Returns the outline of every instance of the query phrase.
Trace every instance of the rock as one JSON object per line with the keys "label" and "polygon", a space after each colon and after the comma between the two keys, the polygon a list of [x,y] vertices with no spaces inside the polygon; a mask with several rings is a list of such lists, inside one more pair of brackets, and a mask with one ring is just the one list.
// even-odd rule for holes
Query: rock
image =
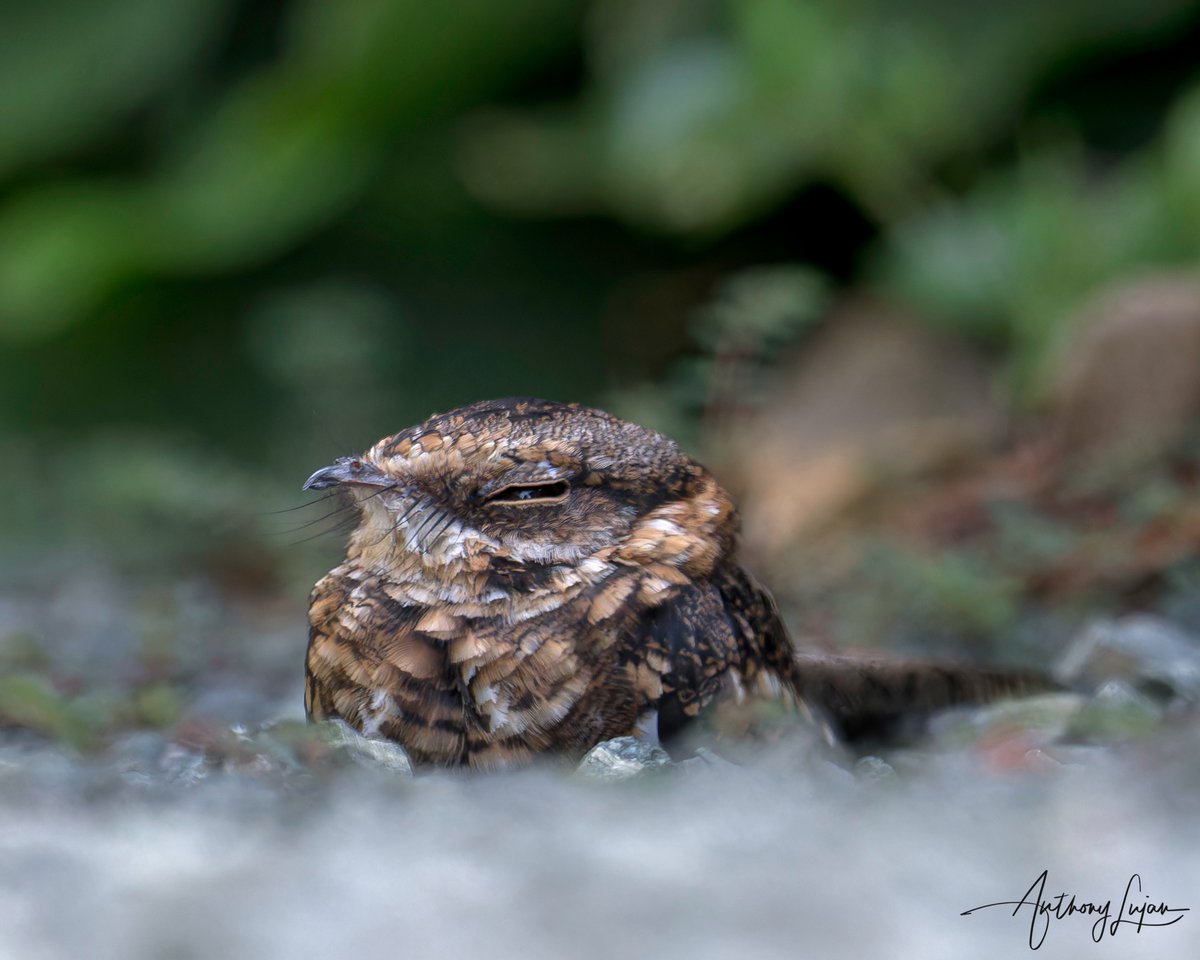
{"label": "rock", "polygon": [[1054,744],[1047,748],[1046,754],[1065,769],[1077,769],[1087,767],[1098,767],[1112,759],[1112,753],[1107,748],[1094,744],[1069,743],[1071,744]]}
{"label": "rock", "polygon": [[1047,751],[1040,748],[1034,748],[1027,751],[1022,758],[1022,765],[1025,770],[1033,773],[1054,774],[1066,769],[1066,764]]}
{"label": "rock", "polygon": [[[223,772],[254,777],[281,783],[296,777],[306,777],[309,772],[301,756],[301,746],[305,741],[303,734],[298,737],[293,735],[291,723],[273,723],[250,729],[238,723],[229,729],[234,738],[225,742],[218,751]],[[315,732],[304,731],[310,740],[318,740],[320,735]]]}
{"label": "rock", "polygon": [[411,761],[403,747],[392,741],[366,738],[343,720],[324,721],[319,726],[321,736],[336,757],[343,757],[352,762],[371,769],[386,771],[397,776],[409,778],[414,777]]}
{"label": "rock", "polygon": [[1200,702],[1200,642],[1169,621],[1148,614],[1134,614],[1115,619],[1100,619],[1089,624],[1070,645],[1054,669],[1055,677],[1067,685],[1095,688],[1112,679],[1120,679],[1145,692],[1162,694],[1164,687],[1168,697],[1176,697],[1188,703]]}
{"label": "rock", "polygon": [[1107,741],[1128,739],[1146,734],[1159,727],[1165,712],[1163,708],[1122,680],[1111,680],[1103,685],[1075,718],[1070,727],[1070,734],[1086,741]]}
{"label": "rock", "polygon": [[42,738],[33,736],[26,737],[19,730],[15,737],[6,736],[0,742],[0,799],[7,797],[43,798],[54,797],[75,797],[86,793],[90,785],[90,778],[87,766],[76,751],[59,743],[46,743]]}
{"label": "rock", "polygon": [[124,734],[113,742],[106,752],[107,757],[124,782],[147,786],[162,777],[164,759],[168,749],[168,740],[159,732],[142,730]]}
{"label": "rock", "polygon": [[1057,440],[1070,459],[1090,465],[1101,461],[1128,464],[1145,461],[1163,452],[1191,426],[1200,407],[1200,305],[1200,285],[1192,275],[1159,275],[1119,283],[1085,304],[1069,328],[1076,332],[1063,345],[1053,387]]}
{"label": "rock", "polygon": [[898,775],[893,766],[878,756],[869,755],[860,758],[854,765],[854,773],[858,778],[869,781],[881,781],[893,779]]}
{"label": "rock", "polygon": [[1031,747],[1052,743],[1063,736],[1087,701],[1083,695],[1069,692],[1056,692],[1036,696],[1016,698],[980,706],[960,707],[944,711],[931,718],[928,725],[929,738],[933,744],[944,749],[957,749],[995,739],[1005,732],[1020,731]]}
{"label": "rock", "polygon": [[171,783],[184,786],[194,786],[207,779],[212,771],[204,753],[178,744],[173,743],[168,745],[161,758],[160,765],[165,781]]}
{"label": "rock", "polygon": [[636,737],[626,736],[612,739],[598,744],[587,753],[578,766],[578,772],[586,776],[603,780],[627,780],[670,764],[670,756],[661,747]]}
{"label": "rock", "polygon": [[780,369],[781,386],[770,404],[729,438],[728,475],[741,493],[746,541],[767,557],[837,518],[872,490],[880,476],[919,475],[986,447],[994,440],[998,419],[990,392],[990,369],[959,341],[938,334],[887,307],[859,301],[839,309],[806,345],[790,370]]}
{"label": "rock", "polygon": [[697,747],[692,758],[698,760],[708,766],[722,768],[736,767],[738,765],[730,761],[711,750],[704,747]]}
{"label": "rock", "polygon": [[739,769],[739,765],[725,758],[705,747],[697,747],[690,757],[673,764],[674,768],[688,774],[714,770],[732,770]]}

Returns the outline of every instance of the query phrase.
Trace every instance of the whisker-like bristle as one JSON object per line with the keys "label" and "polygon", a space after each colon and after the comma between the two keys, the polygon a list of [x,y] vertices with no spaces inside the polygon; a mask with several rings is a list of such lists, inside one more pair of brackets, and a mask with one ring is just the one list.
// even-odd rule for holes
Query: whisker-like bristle
{"label": "whisker-like bristle", "polygon": [[409,545],[424,549],[425,540],[424,535],[431,525],[441,519],[443,516],[442,512],[435,507],[431,507],[426,515],[409,535],[408,540]]}
{"label": "whisker-like bristle", "polygon": [[393,483],[380,488],[375,492],[364,498],[361,502],[365,503],[384,493],[389,492],[396,489],[399,485],[398,483]]}
{"label": "whisker-like bristle", "polygon": [[353,518],[340,522],[327,529],[319,531],[310,535],[290,543],[289,546],[295,547],[323,537],[330,536],[339,533],[347,533],[354,529],[357,524],[357,520]]}
{"label": "whisker-like bristle", "polygon": [[434,530],[430,532],[427,538],[427,543],[436,543],[443,533],[453,524],[455,519],[452,514],[444,514],[443,522],[437,526]]}
{"label": "whisker-like bristle", "polygon": [[353,505],[347,503],[315,519],[282,532],[284,535],[296,533],[330,518],[336,516],[343,514],[352,509]]}
{"label": "whisker-like bristle", "polygon": [[265,511],[258,512],[257,516],[273,516],[292,512],[314,506],[337,495],[337,491],[331,491],[331,492],[318,497],[305,503],[279,510]]}
{"label": "whisker-like bristle", "polygon": [[368,548],[377,546],[385,540],[395,535],[419,503],[414,500],[405,510],[384,532],[381,536],[367,545]]}
{"label": "whisker-like bristle", "polygon": [[[280,535],[289,536],[334,517],[342,516],[346,518],[340,520],[327,529],[316,533],[309,537],[294,541],[291,545],[298,545],[329,534],[353,530],[358,523],[359,517],[358,506],[394,488],[398,485],[392,484],[383,487],[359,501],[347,500],[333,510],[315,519],[288,530],[280,531]],[[311,505],[340,495],[336,490],[313,501]]]}

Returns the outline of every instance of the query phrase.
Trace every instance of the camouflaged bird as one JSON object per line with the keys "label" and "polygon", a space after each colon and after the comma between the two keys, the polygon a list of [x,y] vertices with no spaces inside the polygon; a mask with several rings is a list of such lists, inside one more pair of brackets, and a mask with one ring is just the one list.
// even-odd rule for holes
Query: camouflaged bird
{"label": "camouflaged bird", "polygon": [[835,720],[902,709],[921,699],[935,706],[1005,692],[1005,675],[797,658],[770,596],[737,562],[735,507],[711,474],[662,435],[585,406],[524,398],[476,403],[427,420],[311,475],[304,489],[344,488],[362,513],[344,561],[316,584],[310,599],[305,705],[311,719],[342,718],[365,735],[398,741],[416,763],[492,769],[526,762],[546,751],[578,756],[600,741],[624,735],[670,738],[713,701],[761,696],[800,706],[812,699]]}

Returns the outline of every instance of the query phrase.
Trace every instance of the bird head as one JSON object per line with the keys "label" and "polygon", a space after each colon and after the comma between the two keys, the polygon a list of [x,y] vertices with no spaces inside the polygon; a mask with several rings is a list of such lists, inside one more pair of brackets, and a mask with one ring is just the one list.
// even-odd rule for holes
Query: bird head
{"label": "bird head", "polygon": [[339,487],[350,493],[361,512],[361,521],[350,540],[349,559],[372,568],[379,576],[406,579],[445,573],[447,583],[462,573],[478,586],[505,581],[515,589],[532,589],[535,579],[574,569],[578,578],[599,578],[612,564],[655,565],[691,576],[706,574],[732,547],[736,519],[731,502],[712,476],[665,436],[590,407],[529,399],[507,399],[478,403],[442,414],[382,440],[359,456],[345,457],[314,473],[304,485],[305,490]]}

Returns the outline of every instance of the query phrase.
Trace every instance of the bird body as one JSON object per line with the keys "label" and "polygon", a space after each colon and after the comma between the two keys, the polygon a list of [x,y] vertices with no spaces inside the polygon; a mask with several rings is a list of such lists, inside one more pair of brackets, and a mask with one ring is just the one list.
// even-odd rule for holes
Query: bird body
{"label": "bird body", "polygon": [[[544,753],[581,754],[600,741],[623,735],[672,736],[716,699],[759,696],[803,706],[806,680],[770,595],[737,563],[736,511],[715,478],[664,436],[589,407],[528,399],[482,402],[437,416],[379,442],[360,457],[344,458],[310,476],[306,490],[337,486],[349,491],[362,515],[343,562],[317,583],[311,596],[305,706],[312,719],[341,718],[366,735],[398,741],[417,763],[490,769],[523,764]],[[828,683],[829,669],[815,671],[815,689],[836,708],[853,706]],[[884,670],[859,685],[858,690],[894,689]],[[962,699],[971,691],[947,689],[942,700]]]}

